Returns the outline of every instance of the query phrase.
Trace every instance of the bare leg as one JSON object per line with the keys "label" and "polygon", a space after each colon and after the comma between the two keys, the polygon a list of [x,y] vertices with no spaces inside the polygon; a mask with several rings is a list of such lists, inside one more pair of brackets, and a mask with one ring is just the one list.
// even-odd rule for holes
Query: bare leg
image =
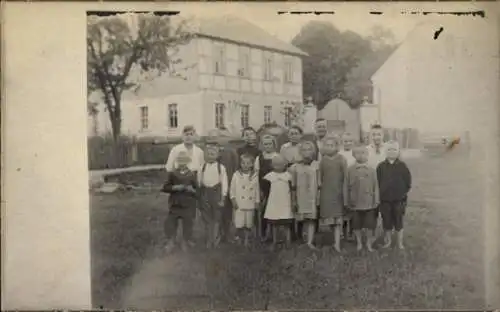
{"label": "bare leg", "polygon": [[313,243],[314,241],[315,230],[315,226],[314,221],[307,221],[307,232],[308,230],[307,237],[307,243],[308,247],[312,249],[316,249],[316,248]]}
{"label": "bare leg", "polygon": [[353,231],[356,239],[357,245],[357,249],[359,252],[362,248],[362,235],[361,230],[355,230]]}
{"label": "bare leg", "polygon": [[391,246],[392,242],[392,231],[390,230],[386,230],[385,233],[384,239],[384,243],[383,248],[389,248]]}
{"label": "bare leg", "polygon": [[274,224],[272,226],[270,225],[269,224],[267,228],[271,227],[272,233],[272,239],[271,250],[275,250],[277,243],[278,230],[278,226]]}
{"label": "bare leg", "polygon": [[401,230],[397,232],[398,246],[399,249],[403,249],[405,248],[403,242],[403,229],[401,229]]}
{"label": "bare leg", "polygon": [[244,234],[244,246],[247,247],[249,246],[249,241],[250,229],[245,228],[244,230],[243,228]]}
{"label": "bare leg", "polygon": [[217,222],[214,223],[213,234],[213,239],[214,247],[217,247],[219,245],[220,241],[220,224]]}
{"label": "bare leg", "polygon": [[286,232],[286,246],[289,247],[290,247],[292,238],[292,230],[290,226],[286,226],[285,228]]}
{"label": "bare leg", "polygon": [[341,238],[342,224],[338,225],[335,225],[334,228],[334,247],[337,252],[341,252],[340,243]]}
{"label": "bare leg", "polygon": [[374,231],[369,229],[366,231],[367,235],[367,242],[366,244],[368,251],[372,252],[373,250],[373,244],[375,239],[373,238],[375,237],[374,232]]}

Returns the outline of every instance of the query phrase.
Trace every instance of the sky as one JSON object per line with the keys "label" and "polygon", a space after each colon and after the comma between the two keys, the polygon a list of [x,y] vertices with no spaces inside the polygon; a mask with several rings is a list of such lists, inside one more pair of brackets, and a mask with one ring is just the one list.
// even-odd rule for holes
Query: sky
{"label": "sky", "polygon": [[[471,2],[439,3],[415,3],[409,2],[405,3],[391,2],[393,3],[361,2],[350,3],[344,2],[330,3],[326,2],[298,3],[291,2],[285,3],[250,3],[201,3],[193,4],[185,3],[172,5],[172,9],[178,8],[183,16],[192,16],[215,17],[223,15],[234,15],[247,20],[259,26],[279,39],[290,42],[305,24],[313,20],[329,21],[342,31],[349,30],[356,32],[363,36],[368,36],[373,26],[381,25],[392,31],[397,42],[401,42],[410,31],[419,23],[429,19],[443,18],[435,14],[426,15],[408,13],[414,11],[418,12],[431,11],[446,11],[451,12],[480,10],[480,4]],[[290,12],[295,11],[319,11],[328,12],[335,11],[335,14],[323,14],[319,15],[311,14],[277,14],[278,11]],[[384,13],[379,15],[370,14],[369,11],[378,11]]]}

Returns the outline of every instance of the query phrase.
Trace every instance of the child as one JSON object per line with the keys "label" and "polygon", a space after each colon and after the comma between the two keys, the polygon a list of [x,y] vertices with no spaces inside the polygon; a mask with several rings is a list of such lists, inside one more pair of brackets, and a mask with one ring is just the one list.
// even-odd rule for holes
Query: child
{"label": "child", "polygon": [[356,161],[353,156],[352,152],[353,140],[352,135],[349,133],[344,133],[342,136],[342,150],[339,151],[340,154],[345,157],[348,167],[349,167],[355,163]]}
{"label": "child", "polygon": [[[263,135],[261,139],[262,152],[257,156],[254,167],[258,173],[259,179],[259,185],[261,192],[261,207],[265,208],[265,204],[267,199],[269,195],[270,185],[269,181],[264,179],[265,175],[273,170],[272,163],[273,158],[278,155],[277,151],[277,144],[274,136],[270,135]],[[269,228],[267,227],[266,220],[264,217],[265,210],[261,208],[257,220],[259,234],[263,240],[269,239]]]}
{"label": "child", "polygon": [[273,170],[265,175],[263,179],[269,182],[270,186],[270,191],[266,205],[264,218],[268,221],[272,228],[272,249],[275,249],[277,242],[277,236],[279,227],[284,227],[286,234],[286,243],[288,247],[291,242],[291,226],[293,218],[292,205],[292,199],[294,195],[292,189],[292,178],[289,172],[286,171],[287,163],[282,155],[277,154],[272,160],[272,166]]}
{"label": "child", "polygon": [[[356,161],[353,155],[352,146],[353,148],[353,137],[351,133],[346,132],[342,136],[342,150],[338,152],[345,158],[347,162],[347,166],[349,167],[356,163]],[[344,217],[343,228],[343,236],[349,240],[353,239],[353,235],[352,222],[351,217],[349,211],[347,211]]]}
{"label": "child", "polygon": [[343,187],[344,180],[347,169],[347,160],[338,152],[339,144],[339,139],[335,136],[328,136],[323,141],[323,155],[320,164],[320,225],[324,226],[326,225],[332,227],[334,231],[334,247],[336,251],[341,252],[340,241],[344,212]]}
{"label": "child", "polygon": [[198,175],[198,180],[200,184],[200,206],[201,216],[205,226],[207,241],[207,248],[216,247],[219,243],[220,238],[219,235],[221,211],[224,207],[228,190],[228,180],[225,167],[217,160],[219,155],[219,148],[217,144],[210,143],[206,145],[205,152],[205,161]]}
{"label": "child", "polygon": [[399,159],[399,145],[396,141],[391,141],[386,144],[386,160],[380,163],[377,168],[377,174],[380,192],[380,211],[382,218],[382,222],[385,234],[384,241],[384,248],[390,247],[392,242],[392,230],[396,230],[398,241],[398,247],[404,250],[403,237],[403,219],[406,207],[407,195],[411,188],[412,177],[407,165]]}
{"label": "child", "polygon": [[243,231],[244,235],[244,243],[245,247],[248,247],[250,233],[253,228],[254,220],[254,211],[258,209],[260,202],[260,192],[258,180],[258,175],[254,168],[254,157],[249,154],[242,154],[240,158],[240,169],[235,172],[232,178],[230,188],[230,196],[234,213],[234,224],[237,231]]}
{"label": "child", "polygon": [[367,164],[368,156],[368,150],[366,146],[358,146],[352,151],[357,163],[348,168],[346,178],[344,184],[344,203],[352,212],[352,223],[357,243],[357,247],[358,251],[362,249],[362,243],[361,230],[366,228],[367,242],[367,249],[373,252],[374,234],[377,222],[377,208],[379,204],[379,191],[376,170]]}
{"label": "child", "polygon": [[[208,141],[219,145],[219,156],[218,161],[225,167],[228,179],[228,181],[231,181],[233,175],[239,166],[239,158],[237,152],[230,145],[231,138],[228,132],[223,129],[215,129],[210,131]],[[221,212],[220,231],[221,241],[231,241],[234,235],[232,226],[233,214],[233,210],[230,199],[227,197],[225,205]]]}
{"label": "child", "polygon": [[314,160],[316,152],[314,143],[310,141],[304,141],[300,143],[300,150],[302,158],[302,161],[290,167],[290,172],[292,175],[292,184],[296,192],[297,213],[295,217],[298,222],[303,222],[304,226],[307,230],[307,246],[313,249],[317,248],[313,245],[316,228],[316,221],[318,217],[318,211],[317,207],[319,203],[319,162]]}
{"label": "child", "polygon": [[177,145],[173,147],[168,156],[168,159],[165,166],[167,171],[173,171],[177,165],[176,161],[178,153],[182,152],[186,152],[190,158],[188,166],[190,170],[194,171],[198,170],[204,161],[203,156],[203,151],[197,146],[194,143],[196,132],[193,126],[188,125],[183,128],[182,137],[183,143]]}
{"label": "child", "polygon": [[183,250],[187,250],[187,245],[194,245],[191,241],[192,235],[192,231],[195,214],[197,198],[198,185],[196,177],[196,172],[191,171],[187,165],[192,161],[186,151],[180,151],[177,155],[175,160],[178,165],[174,170],[168,173],[167,181],[163,187],[162,191],[170,194],[169,201],[169,210],[167,218],[164,224],[164,230],[168,241],[166,249],[168,253],[175,248],[175,237],[177,232],[178,220],[182,221],[182,228],[183,230],[181,244]]}
{"label": "child", "polygon": [[289,142],[281,146],[280,152],[285,158],[290,166],[300,161],[301,157],[299,149],[299,144],[301,140],[303,135],[303,130],[297,126],[293,126],[289,129],[288,134]]}

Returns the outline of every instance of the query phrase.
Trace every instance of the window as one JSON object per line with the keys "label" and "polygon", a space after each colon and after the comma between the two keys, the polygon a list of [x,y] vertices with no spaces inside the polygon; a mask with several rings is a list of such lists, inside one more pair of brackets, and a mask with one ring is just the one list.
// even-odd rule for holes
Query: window
{"label": "window", "polygon": [[224,62],[225,58],[224,47],[222,46],[216,46],[214,56],[214,70],[216,74],[223,74],[224,72]]}
{"label": "window", "polygon": [[284,109],[284,116],[285,114],[284,123],[285,127],[290,127],[292,124],[292,107],[288,106],[287,105]]}
{"label": "window", "polygon": [[178,109],[177,104],[169,104],[168,107],[168,127],[171,128],[177,128],[178,126]]}
{"label": "window", "polygon": [[249,105],[240,105],[241,111],[241,126],[244,128],[249,126]]}
{"label": "window", "polygon": [[271,57],[267,57],[265,60],[264,67],[265,65],[264,72],[264,80],[272,80],[273,76],[273,63]]}
{"label": "window", "polygon": [[249,71],[250,65],[250,60],[249,53],[245,51],[241,51],[240,56],[240,67],[238,71],[238,76],[243,77],[249,77],[250,69]]}
{"label": "window", "polygon": [[224,123],[225,105],[222,103],[216,103],[215,106],[215,127],[217,128],[221,128],[225,126]]}
{"label": "window", "polygon": [[264,124],[267,124],[271,123],[272,117],[272,106],[264,106]]}
{"label": "window", "polygon": [[140,114],[141,130],[145,130],[148,129],[148,107],[144,106],[145,107],[140,107]]}
{"label": "window", "polygon": [[293,81],[293,65],[291,61],[287,61],[283,64],[285,65],[284,73],[285,75],[284,80],[289,83]]}

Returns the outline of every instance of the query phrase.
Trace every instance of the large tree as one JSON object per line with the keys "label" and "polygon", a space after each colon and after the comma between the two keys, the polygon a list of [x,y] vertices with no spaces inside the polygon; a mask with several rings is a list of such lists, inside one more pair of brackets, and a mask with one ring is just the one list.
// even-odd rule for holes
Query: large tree
{"label": "large tree", "polygon": [[304,95],[312,97],[319,110],[330,100],[338,96],[343,97],[344,85],[347,79],[347,73],[361,61],[370,50],[370,42],[356,33],[351,31],[340,32],[332,23],[319,21],[312,21],[305,25],[292,41],[292,43],[310,55],[304,59],[303,66],[303,79]]}
{"label": "large tree", "polygon": [[[150,14],[126,14],[102,17],[94,16],[88,16],[87,34],[88,94],[96,92],[100,93],[110,118],[114,141],[120,136],[122,119],[121,100],[125,90],[137,90],[141,82],[141,75],[130,75],[137,68],[144,77],[166,73],[183,78],[176,69],[176,65],[180,64],[181,60],[177,55],[179,46],[188,43],[192,36],[187,27],[186,21],[175,21],[169,16]],[[88,103],[92,108],[92,103]]]}
{"label": "large tree", "polygon": [[372,96],[372,88],[371,77],[383,64],[393,52],[396,47],[394,35],[391,31],[380,26],[375,26],[367,38],[371,45],[371,52],[369,53],[348,73],[345,85],[344,92],[346,99],[354,108],[359,107],[362,103],[365,97],[367,97],[369,101],[373,101]]}

